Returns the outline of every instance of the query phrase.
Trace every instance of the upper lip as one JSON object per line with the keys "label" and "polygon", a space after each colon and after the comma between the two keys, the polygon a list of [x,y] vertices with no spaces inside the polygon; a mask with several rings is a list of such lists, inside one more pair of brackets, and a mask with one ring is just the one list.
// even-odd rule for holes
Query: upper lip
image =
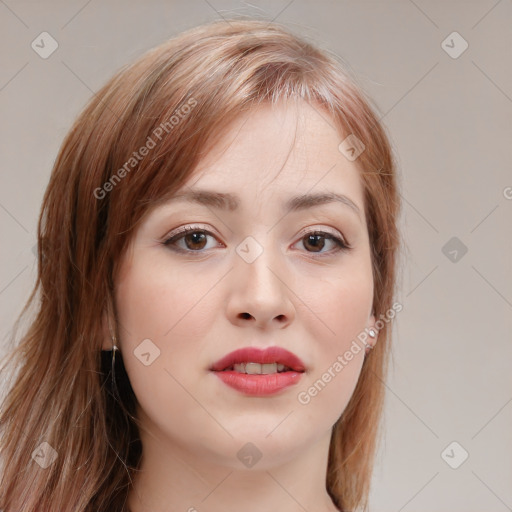
{"label": "upper lip", "polygon": [[305,366],[298,356],[287,350],[277,346],[273,346],[264,349],[252,347],[248,347],[236,350],[228,354],[213,364],[210,369],[212,371],[222,371],[235,364],[253,362],[262,364],[275,363],[284,365],[296,371],[305,372]]}

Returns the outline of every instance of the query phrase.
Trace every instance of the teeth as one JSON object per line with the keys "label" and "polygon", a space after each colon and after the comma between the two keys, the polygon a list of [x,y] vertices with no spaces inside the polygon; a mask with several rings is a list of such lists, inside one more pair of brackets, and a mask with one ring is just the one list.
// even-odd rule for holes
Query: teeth
{"label": "teeth", "polygon": [[233,370],[240,373],[253,374],[271,374],[281,372],[287,368],[284,364],[270,363],[263,364],[252,362],[247,363],[233,364]]}

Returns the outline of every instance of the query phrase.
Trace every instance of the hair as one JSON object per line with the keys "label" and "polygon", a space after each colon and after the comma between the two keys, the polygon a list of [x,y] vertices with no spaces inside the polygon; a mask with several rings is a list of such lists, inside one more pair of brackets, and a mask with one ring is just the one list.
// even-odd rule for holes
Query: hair
{"label": "hair", "polygon": [[[68,511],[124,511],[131,480],[141,461],[142,450],[135,410],[136,400],[118,351],[115,371],[111,353],[100,350],[105,339],[101,319],[105,311],[113,311],[114,335],[119,331],[113,291],[118,264],[140,221],[155,207],[187,183],[199,161],[238,117],[253,108],[287,99],[299,99],[316,106],[344,137],[352,133],[366,146],[355,162],[362,178],[374,282],[373,313],[380,319],[392,307],[396,286],[397,253],[400,243],[397,222],[400,206],[395,165],[390,142],[372,104],[339,57],[300,38],[281,25],[253,19],[236,18],[192,28],[154,48],[117,72],[90,100],[68,132],[57,155],[42,204],[38,227],[37,279],[34,288],[15,324],[14,333],[31,307],[34,314],[3,366],[16,368],[0,413],[1,450],[3,469],[0,484],[0,506],[5,512]],[[377,345],[365,358],[353,396],[332,430],[325,486],[335,505],[343,511],[367,506],[384,400],[384,382],[391,346],[391,322],[382,322]],[[47,468],[35,462],[44,441],[55,451],[56,459],[47,454]]]}

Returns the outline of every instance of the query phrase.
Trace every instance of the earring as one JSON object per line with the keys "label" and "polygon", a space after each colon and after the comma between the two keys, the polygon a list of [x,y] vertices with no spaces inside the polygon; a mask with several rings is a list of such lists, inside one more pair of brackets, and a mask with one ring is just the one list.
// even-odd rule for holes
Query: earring
{"label": "earring", "polygon": [[115,343],[117,341],[115,336],[112,336],[112,362],[115,363],[115,355],[116,351],[119,351],[119,349]]}
{"label": "earring", "polygon": [[116,363],[116,352],[120,351],[119,347],[116,344],[116,337],[112,335],[111,337],[112,343],[112,349],[101,349],[101,364],[102,372],[107,376],[111,370],[112,372],[112,378],[115,379],[116,372],[114,371],[114,367],[119,366],[119,363],[123,360],[118,357],[118,361]]}
{"label": "earring", "polygon": [[[376,331],[372,328],[370,328],[368,332],[368,333],[371,338],[375,338],[376,336]],[[365,350],[365,354],[367,354],[373,349],[373,345],[369,344],[367,344]]]}

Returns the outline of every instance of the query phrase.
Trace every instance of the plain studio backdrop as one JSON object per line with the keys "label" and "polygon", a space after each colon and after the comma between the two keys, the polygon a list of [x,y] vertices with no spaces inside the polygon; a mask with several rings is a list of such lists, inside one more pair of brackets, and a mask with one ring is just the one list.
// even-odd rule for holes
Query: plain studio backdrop
{"label": "plain studio backdrop", "polygon": [[35,248],[38,211],[57,151],[74,118],[89,99],[117,69],[173,35],[198,24],[236,14],[252,15],[278,22],[343,57],[377,105],[396,152],[403,205],[401,224],[407,250],[402,269],[403,280],[397,299],[404,308],[395,318],[393,355],[388,379],[383,435],[373,479],[371,510],[377,512],[503,512],[512,508],[512,392],[510,365],[512,353],[512,144],[512,4],[511,0],[435,1],[431,0],[361,1],[318,1],[292,0],[242,2],[222,0],[153,1],[113,0],[34,1],[0,0],[0,36],[2,63],[0,67],[1,155],[0,222],[2,244],[0,274],[1,347],[4,355],[9,332],[29,293],[36,274]]}

